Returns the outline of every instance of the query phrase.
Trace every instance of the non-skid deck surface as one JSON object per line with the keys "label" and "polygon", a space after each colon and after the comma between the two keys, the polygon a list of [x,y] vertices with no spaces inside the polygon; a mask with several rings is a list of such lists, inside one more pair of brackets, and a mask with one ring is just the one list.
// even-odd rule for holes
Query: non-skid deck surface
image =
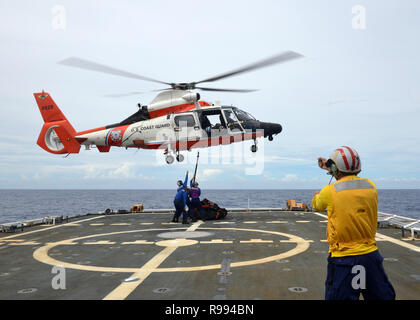
{"label": "non-skid deck surface", "polygon": [[[0,299],[125,299],[204,300],[259,299],[269,300],[288,299],[323,299],[328,250],[326,239],[326,215],[308,212],[239,212],[229,213],[225,220],[200,222],[187,225],[170,223],[171,213],[85,216],[66,224],[54,226],[41,226],[28,229],[22,232],[0,234]],[[378,229],[377,242],[381,254],[384,258],[384,267],[396,291],[397,299],[420,299],[420,242],[400,240],[401,231],[396,229]]]}

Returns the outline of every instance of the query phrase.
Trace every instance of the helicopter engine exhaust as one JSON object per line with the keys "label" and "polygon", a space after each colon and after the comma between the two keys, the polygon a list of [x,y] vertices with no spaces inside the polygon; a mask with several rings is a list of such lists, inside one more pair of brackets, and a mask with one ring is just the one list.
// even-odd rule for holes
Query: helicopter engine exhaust
{"label": "helicopter engine exhaust", "polygon": [[194,103],[198,101],[200,99],[200,95],[199,93],[189,92],[182,96],[182,97],[184,100],[190,103]]}

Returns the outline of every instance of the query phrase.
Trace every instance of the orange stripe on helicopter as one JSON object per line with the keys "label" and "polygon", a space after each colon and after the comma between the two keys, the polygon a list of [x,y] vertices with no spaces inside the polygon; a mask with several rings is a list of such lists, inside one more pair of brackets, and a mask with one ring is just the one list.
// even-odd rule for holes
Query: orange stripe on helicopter
{"label": "orange stripe on helicopter", "polygon": [[116,127],[111,129],[110,130],[107,135],[106,140],[107,146],[121,146],[123,139],[124,134],[129,125],[125,125],[125,126]]}
{"label": "orange stripe on helicopter", "polygon": [[106,127],[104,126],[102,127],[100,127],[96,128],[83,131],[75,133],[77,134],[75,135],[79,135],[77,136],[90,133],[99,131],[104,130],[106,130]]}
{"label": "orange stripe on helicopter", "polygon": [[[193,102],[188,104],[183,104],[169,107],[160,109],[159,110],[149,111],[150,118],[155,118],[168,115],[168,114],[173,113],[177,113],[186,112],[192,110],[196,108],[196,106]],[[210,104],[204,101],[198,101],[198,102],[201,107],[210,106]]]}

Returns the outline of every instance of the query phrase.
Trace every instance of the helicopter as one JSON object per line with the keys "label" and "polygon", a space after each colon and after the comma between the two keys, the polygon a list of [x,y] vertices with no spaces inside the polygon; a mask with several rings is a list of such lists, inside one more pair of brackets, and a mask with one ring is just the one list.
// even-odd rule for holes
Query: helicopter
{"label": "helicopter", "polygon": [[[220,145],[224,145],[249,140],[255,140],[250,151],[257,152],[257,139],[261,137],[267,138],[271,142],[274,136],[282,132],[282,127],[279,123],[264,122],[257,120],[249,113],[235,106],[223,106],[218,103],[211,103],[201,100],[200,94],[192,90],[245,93],[255,91],[255,89],[227,89],[196,86],[205,82],[212,82],[253,70],[303,57],[301,54],[291,51],[287,51],[243,67],[196,82],[170,83],[113,68],[102,64],[75,57],[71,57],[57,63],[63,65],[119,76],[153,82],[167,85],[170,87],[153,91],[160,93],[146,106],[138,104],[139,110],[127,118],[120,122],[83,131],[76,131],[47,92],[33,93],[44,123],[36,143],[43,149],[54,154],[70,154],[79,153],[82,144],[88,151],[93,145],[101,152],[109,152],[111,147],[119,147],[143,149],[163,149],[166,161],[169,165],[176,160],[181,163],[184,159],[181,151]],[[110,96],[121,96],[139,94],[139,92],[126,93]]]}

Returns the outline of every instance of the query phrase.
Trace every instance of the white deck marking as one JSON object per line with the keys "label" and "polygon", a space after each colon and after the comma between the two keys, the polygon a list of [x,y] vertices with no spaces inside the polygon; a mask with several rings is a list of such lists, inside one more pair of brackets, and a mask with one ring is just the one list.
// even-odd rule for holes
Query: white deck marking
{"label": "white deck marking", "polygon": [[[26,232],[21,233],[9,236],[2,238],[0,238],[0,241],[4,241],[4,240],[18,237],[39,232],[43,232],[44,231],[62,227],[69,226],[73,226],[76,224],[70,223],[67,223],[59,225],[50,227],[48,227],[43,229]],[[78,224],[82,222],[89,221],[95,219],[103,218],[106,216],[97,216],[99,217],[95,217],[77,221]]]}
{"label": "white deck marking", "polygon": [[201,244],[231,244],[234,242],[232,241],[225,241],[222,239],[213,239],[210,241],[200,241]]}
{"label": "white deck marking", "polygon": [[[129,277],[131,279],[139,279],[135,281],[125,282],[122,283],[104,298],[104,300],[124,300],[153,272],[179,247],[177,246],[166,246],[165,248],[145,264],[136,272]],[[204,222],[200,221],[190,226],[186,231],[194,231]]]}
{"label": "white deck marking", "polygon": [[405,242],[388,236],[381,234],[377,233],[376,236],[377,237],[381,238],[386,241],[399,245],[399,246],[407,248],[416,252],[420,252],[420,247],[416,246],[417,245],[410,244]]}
{"label": "white deck marking", "polygon": [[126,242],[122,242],[121,245],[125,245],[140,244],[154,244],[154,242],[150,242],[146,240],[135,240],[137,241]]}
{"label": "white deck marking", "polygon": [[[280,240],[281,243],[299,243],[295,240]],[[312,240],[307,240],[303,239],[303,242],[311,243],[315,242]],[[321,241],[322,243],[322,240]]]}
{"label": "white deck marking", "polygon": [[237,222],[213,222],[213,224],[234,224]]}
{"label": "white deck marking", "polygon": [[139,280],[128,282],[124,282],[122,283],[104,298],[104,300],[123,300],[127,298],[151,273],[177,249],[177,247],[166,247],[160,252],[156,255],[144,265],[136,272],[129,277],[131,279],[137,279]]}
{"label": "white deck marking", "polygon": [[[412,244],[406,243],[405,242],[388,236],[378,233],[376,233],[376,237],[374,238],[378,238],[382,240],[383,241],[387,241],[395,244],[408,249],[412,250],[416,252],[420,252],[420,247],[417,246]],[[327,215],[322,214],[317,212],[312,212],[312,213],[325,218],[328,218]],[[321,242],[328,241],[326,240],[321,240]]]}
{"label": "white deck marking", "polygon": [[324,214],[322,214],[318,212],[311,212],[314,214],[324,218],[328,219],[328,216]]}
{"label": "white deck marking", "polygon": [[83,245],[111,245],[116,244],[116,242],[107,240],[102,240],[104,241],[94,241],[94,242],[92,241],[84,242]]}
{"label": "white deck marking", "polygon": [[273,243],[273,240],[268,240],[256,239],[253,239],[249,240],[243,240],[239,242],[241,243]]}

